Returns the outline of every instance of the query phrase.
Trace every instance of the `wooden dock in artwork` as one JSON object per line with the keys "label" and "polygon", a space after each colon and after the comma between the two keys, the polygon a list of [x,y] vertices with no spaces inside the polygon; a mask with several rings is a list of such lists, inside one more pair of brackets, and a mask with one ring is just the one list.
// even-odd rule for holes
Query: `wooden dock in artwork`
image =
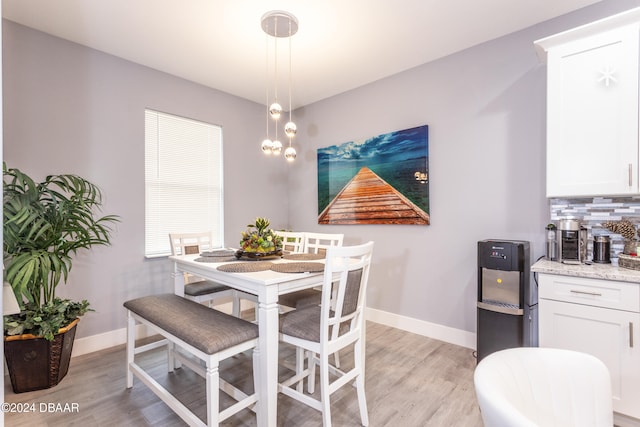
{"label": "wooden dock in artwork", "polygon": [[364,166],[328,205],[318,217],[318,224],[430,224],[430,216],[368,168]]}

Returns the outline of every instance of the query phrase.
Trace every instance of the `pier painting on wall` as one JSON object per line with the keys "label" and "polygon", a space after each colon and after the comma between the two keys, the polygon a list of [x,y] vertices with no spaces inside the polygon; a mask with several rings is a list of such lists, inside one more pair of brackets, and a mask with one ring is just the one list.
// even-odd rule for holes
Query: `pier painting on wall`
{"label": "pier painting on wall", "polygon": [[346,142],[341,144],[318,149],[317,154],[318,182],[318,224],[430,224],[429,204],[428,125],[417,127],[391,132],[366,139]]}

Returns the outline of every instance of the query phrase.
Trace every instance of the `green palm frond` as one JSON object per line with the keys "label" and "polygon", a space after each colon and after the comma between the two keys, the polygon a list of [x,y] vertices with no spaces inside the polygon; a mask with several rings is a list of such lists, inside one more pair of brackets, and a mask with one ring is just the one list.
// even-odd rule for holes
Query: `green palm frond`
{"label": "green palm frond", "polygon": [[82,249],[88,249],[97,245],[110,245],[111,228],[120,218],[116,215],[97,215],[102,205],[102,194],[98,187],[80,176],[69,174],[47,176],[43,182],[36,182],[18,169],[9,169],[3,162],[3,231],[4,235],[3,254],[6,276],[20,302],[25,299],[31,303],[46,305],[53,302],[57,285],[66,281],[72,266],[72,256]]}

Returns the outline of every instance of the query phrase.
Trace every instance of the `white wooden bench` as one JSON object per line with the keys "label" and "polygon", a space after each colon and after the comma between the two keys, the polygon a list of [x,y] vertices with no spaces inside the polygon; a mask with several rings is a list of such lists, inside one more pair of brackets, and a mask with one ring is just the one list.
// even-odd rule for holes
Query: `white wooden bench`
{"label": "white wooden bench", "polygon": [[[133,387],[133,375],[137,377],[147,386],[187,423],[192,426],[215,426],[232,415],[246,408],[255,409],[257,398],[256,370],[258,326],[249,322],[229,315],[173,294],[161,294],[134,299],[123,303],[128,313],[127,336],[127,388]],[[207,420],[206,424],[188,408],[139,366],[135,361],[135,354],[166,346],[168,353],[169,372],[172,372],[178,361],[205,378],[206,386]],[[248,395],[220,378],[218,369],[220,361],[253,348],[254,390],[252,394]],[[155,332],[163,336],[162,340],[136,347],[135,339],[136,322],[143,324]],[[235,399],[235,403],[221,411],[219,409],[219,389],[221,389]]]}

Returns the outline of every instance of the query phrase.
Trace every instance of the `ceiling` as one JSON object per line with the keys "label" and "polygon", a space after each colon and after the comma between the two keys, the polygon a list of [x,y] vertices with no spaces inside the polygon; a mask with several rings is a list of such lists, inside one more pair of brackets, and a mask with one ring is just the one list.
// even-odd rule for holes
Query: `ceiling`
{"label": "ceiling", "polygon": [[[596,0],[243,0],[3,0],[3,17],[32,28],[162,71],[260,103],[264,104],[268,82],[275,82],[273,64],[268,78],[267,38],[260,25],[262,15],[271,10],[285,10],[296,15],[300,30],[291,38],[293,103],[296,108],[340,93],[597,2]],[[281,38],[278,45],[279,59],[278,83],[281,103],[288,84],[288,40]],[[269,48],[273,59],[272,43]]]}

